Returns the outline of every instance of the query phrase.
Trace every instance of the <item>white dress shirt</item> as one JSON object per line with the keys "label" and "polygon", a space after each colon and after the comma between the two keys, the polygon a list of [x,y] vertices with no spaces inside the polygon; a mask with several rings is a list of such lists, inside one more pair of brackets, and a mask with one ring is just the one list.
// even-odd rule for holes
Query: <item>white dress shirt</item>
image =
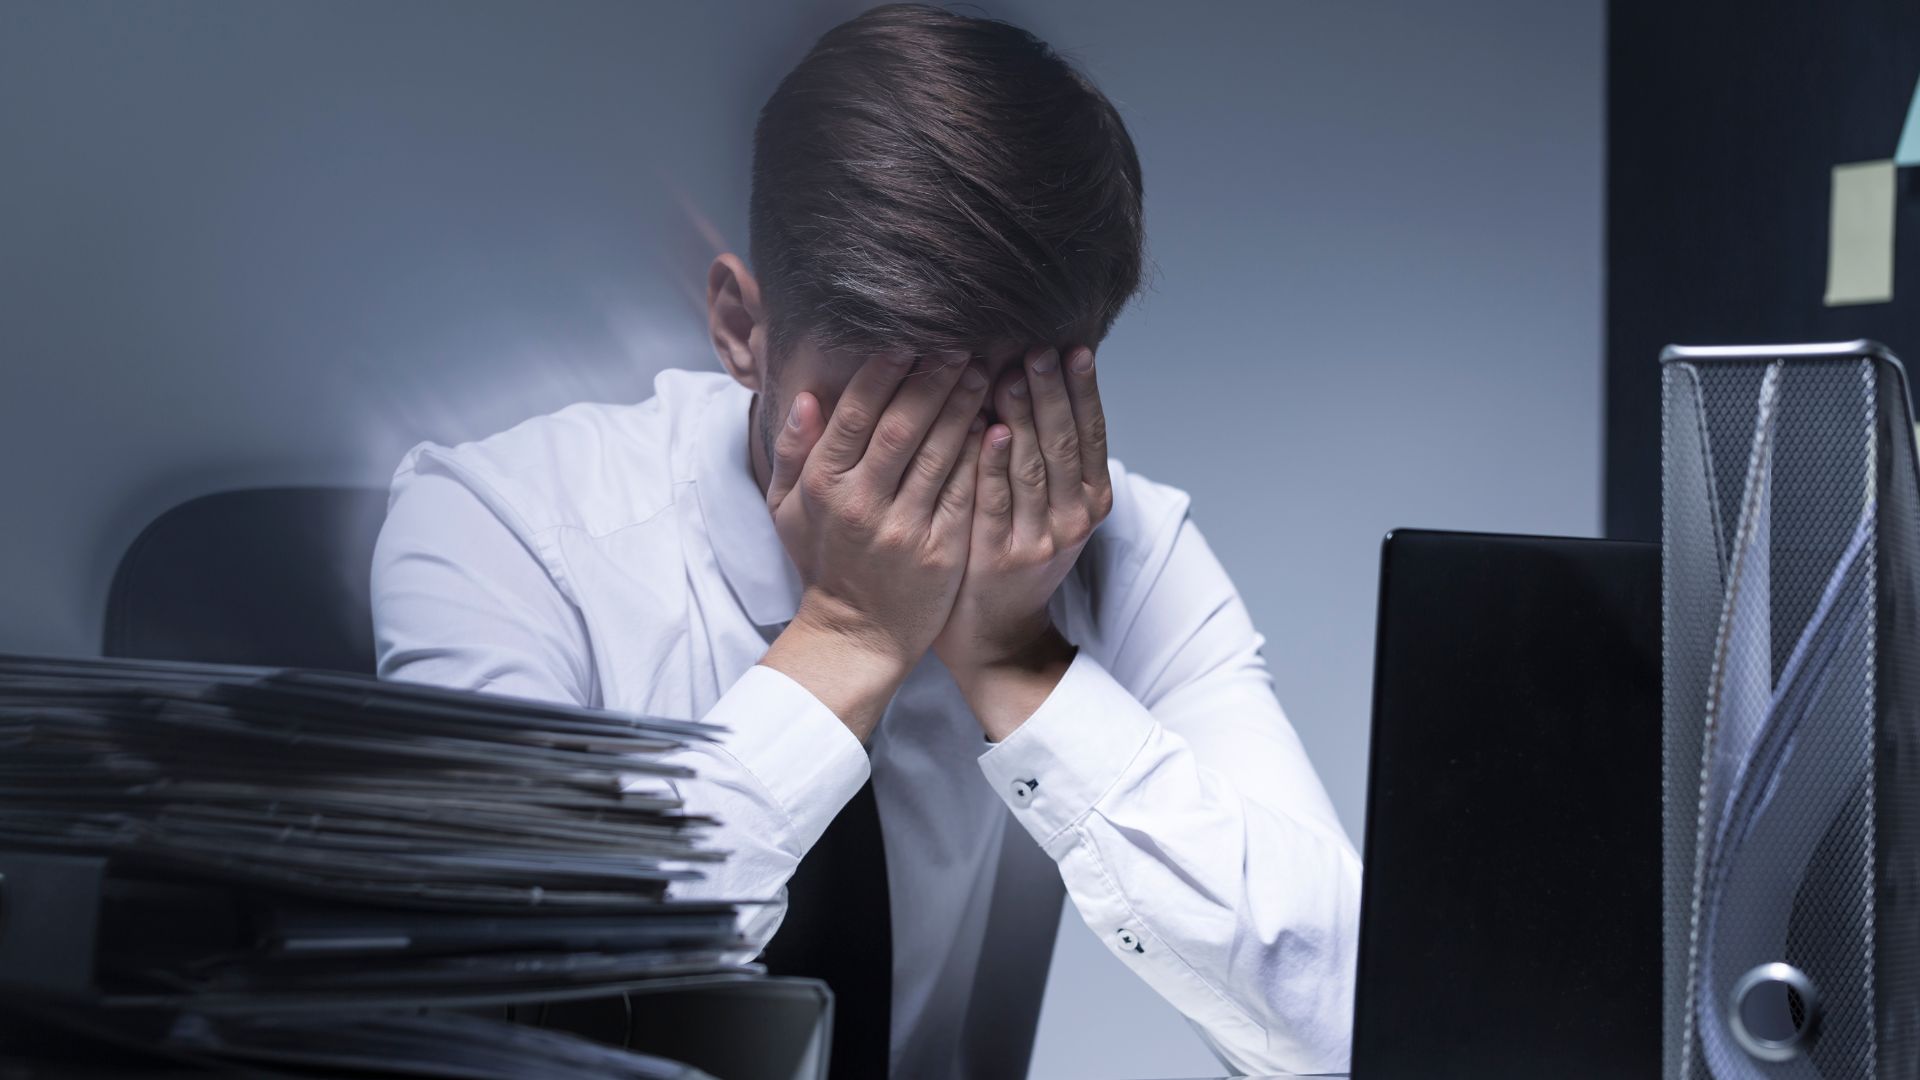
{"label": "white dress shirt", "polygon": [[[1277,699],[1244,603],[1188,515],[1188,497],[1113,464],[1114,508],[1051,603],[1057,627],[1080,651],[1053,693],[1013,735],[989,745],[946,669],[929,655],[901,688],[866,747],[799,683],[756,662],[796,610],[803,586],[782,547],[748,463],[750,393],[722,374],[666,371],[640,405],[579,404],[456,448],[421,443],[398,466],[373,568],[373,605],[380,676],[716,723],[731,730],[720,743],[682,752],[699,779],[682,787],[690,808],[723,822],[717,842],[734,856],[703,882],[674,888],[678,897],[779,897],[794,868],[849,798],[871,777],[882,826],[894,927],[891,1063],[895,1076],[939,1078],[964,1072],[958,1034],[989,939],[986,915],[1008,812],[1056,864],[1069,897],[1095,933],[1195,1026],[1228,1066],[1250,1072],[1343,1070],[1348,1060],[1361,864]],[[747,929],[757,942],[770,937],[783,909],[775,903]]]}

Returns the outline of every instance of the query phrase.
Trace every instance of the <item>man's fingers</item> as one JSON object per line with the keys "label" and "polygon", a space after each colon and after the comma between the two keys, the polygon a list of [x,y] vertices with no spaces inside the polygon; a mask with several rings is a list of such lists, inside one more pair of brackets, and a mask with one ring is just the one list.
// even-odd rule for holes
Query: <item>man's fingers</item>
{"label": "man's fingers", "polygon": [[977,471],[978,475],[974,499],[973,540],[976,547],[992,551],[1004,551],[1008,545],[1012,529],[1013,502],[1009,474],[1012,440],[1012,430],[1004,424],[995,424],[986,430],[984,438],[976,437],[971,440],[978,457]]}
{"label": "man's fingers", "polygon": [[1097,387],[1093,350],[1085,346],[1079,346],[1069,352],[1067,362],[1067,385],[1080,440],[1083,480],[1103,499],[1107,497],[1111,487],[1108,457],[1106,422]]}
{"label": "man's fingers", "polygon": [[820,466],[836,473],[846,472],[861,462],[877,425],[911,367],[912,355],[902,350],[874,355],[867,359],[845,387],[834,408],[818,447]]}
{"label": "man's fingers", "polygon": [[964,354],[948,353],[916,366],[899,385],[891,401],[872,427],[871,437],[857,468],[874,491],[893,496],[899,489],[904,475],[964,373],[970,369]]}
{"label": "man's fingers", "polygon": [[1050,506],[1055,513],[1068,513],[1080,507],[1082,498],[1081,440],[1068,394],[1059,351],[1051,346],[1029,351],[1026,361],[1035,429],[1045,469]]}
{"label": "man's fingers", "polygon": [[770,481],[767,496],[768,508],[776,510],[798,483],[810,452],[821,437],[823,426],[818,400],[810,393],[803,391],[796,395],[774,442]]}
{"label": "man's fingers", "polygon": [[922,521],[933,508],[968,443],[978,441],[968,437],[972,424],[979,419],[988,379],[978,363],[966,361],[961,375],[943,403],[938,418],[906,468],[896,498],[896,504]]}
{"label": "man's fingers", "polygon": [[970,421],[968,430],[963,433],[959,457],[940,491],[934,511],[933,529],[938,533],[967,528],[974,516],[980,481],[979,465],[983,440],[980,434],[986,425],[984,419],[976,412]]}
{"label": "man's fingers", "polygon": [[1027,375],[1023,368],[1015,368],[1002,383],[997,395],[996,403],[1000,419],[1010,431],[1008,472],[1012,503],[1012,518],[1015,533],[1022,536],[1039,536],[1046,532],[1048,508],[1046,464],[1042,456],[1033,420],[1033,412]]}

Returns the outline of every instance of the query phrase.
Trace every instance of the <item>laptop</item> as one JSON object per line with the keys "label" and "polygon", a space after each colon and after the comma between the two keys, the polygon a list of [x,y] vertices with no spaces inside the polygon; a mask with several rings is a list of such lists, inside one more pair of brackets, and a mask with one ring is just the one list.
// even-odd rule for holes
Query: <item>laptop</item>
{"label": "laptop", "polygon": [[1661,593],[1659,545],[1648,543],[1398,530],[1383,544],[1352,1069],[1357,1080],[1462,1076],[1476,1080],[1650,1077],[1659,1074],[1661,1020]]}

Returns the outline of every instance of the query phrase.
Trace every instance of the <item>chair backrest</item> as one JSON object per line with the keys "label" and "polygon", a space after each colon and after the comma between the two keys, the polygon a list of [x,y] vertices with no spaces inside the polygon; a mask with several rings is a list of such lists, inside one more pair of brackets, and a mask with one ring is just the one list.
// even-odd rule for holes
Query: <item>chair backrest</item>
{"label": "chair backrest", "polygon": [[314,668],[373,673],[374,663],[369,591],[372,551],[388,504],[386,490],[338,487],[285,487],[228,491],[195,498],[161,514],[141,532],[121,559],[109,592],[103,646],[106,656]]}

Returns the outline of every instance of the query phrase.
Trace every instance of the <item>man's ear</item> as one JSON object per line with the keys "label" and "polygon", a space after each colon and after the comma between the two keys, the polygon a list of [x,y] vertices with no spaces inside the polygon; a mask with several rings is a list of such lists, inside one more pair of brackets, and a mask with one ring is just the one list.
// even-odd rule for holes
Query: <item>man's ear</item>
{"label": "man's ear", "polygon": [[763,388],[768,338],[767,320],[757,280],[741,259],[731,252],[717,256],[709,269],[707,293],[710,336],[718,359],[732,377],[748,389],[758,392]]}

